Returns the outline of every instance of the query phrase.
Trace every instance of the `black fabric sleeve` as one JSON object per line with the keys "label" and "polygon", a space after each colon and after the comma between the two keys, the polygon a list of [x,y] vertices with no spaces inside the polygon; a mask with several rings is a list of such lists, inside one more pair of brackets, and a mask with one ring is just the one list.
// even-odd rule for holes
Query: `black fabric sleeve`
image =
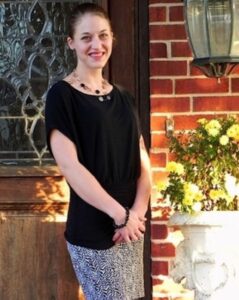
{"label": "black fabric sleeve", "polygon": [[138,137],[140,138],[142,134],[141,126],[138,112],[134,104],[133,106],[133,110],[136,120],[137,125]]}
{"label": "black fabric sleeve", "polygon": [[73,134],[73,130],[71,127],[72,122],[70,110],[71,109],[70,104],[70,95],[66,88],[65,88],[59,84],[55,84],[49,91],[47,95],[46,101],[45,112],[45,117],[46,139],[47,145],[50,152],[53,156],[50,141],[50,136],[53,129],[57,129],[73,142],[75,142]]}
{"label": "black fabric sleeve", "polygon": [[134,115],[136,121],[137,127],[138,138],[140,138],[141,134],[142,134],[141,129],[140,121],[138,112],[135,104],[135,100],[133,96],[130,93],[126,92],[128,96],[127,99],[129,99],[130,105]]}
{"label": "black fabric sleeve", "polygon": [[141,126],[138,111],[136,107],[135,100],[135,99],[125,88],[118,84],[114,84],[125,97],[127,99],[132,110],[136,121],[137,127],[138,138],[140,138],[142,133],[141,128]]}

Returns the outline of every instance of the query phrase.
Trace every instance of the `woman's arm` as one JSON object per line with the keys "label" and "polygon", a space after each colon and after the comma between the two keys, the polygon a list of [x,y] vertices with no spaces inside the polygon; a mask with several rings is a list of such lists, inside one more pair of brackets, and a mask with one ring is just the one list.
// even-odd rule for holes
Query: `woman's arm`
{"label": "woman's arm", "polygon": [[[144,142],[142,135],[140,138],[140,148],[141,170],[141,174],[137,182],[137,188],[135,200],[133,205],[130,211],[131,216],[138,219],[141,223],[138,229],[133,236],[133,240],[137,240],[142,237],[145,230],[144,221],[145,223],[145,215],[147,211],[151,190],[151,183],[152,181],[151,176],[151,172],[150,161]],[[116,243],[124,241],[125,232],[124,231],[128,228],[123,228],[116,231],[115,235],[114,235],[113,239]]]}
{"label": "woman's arm", "polygon": [[66,179],[69,184],[77,194],[77,195],[83,199],[89,204],[102,211],[108,215],[114,220],[116,224],[120,224],[124,222],[125,218],[125,208],[106,192],[96,179],[78,160],[76,149],[74,143],[59,131],[57,130],[52,130],[50,138],[50,142],[53,154],[57,164],[59,167],[62,174]]}
{"label": "woman's arm", "polygon": [[[96,179],[78,160],[76,149],[74,143],[59,131],[57,130],[53,130],[50,137],[50,142],[53,155],[63,175],[69,184],[77,194],[80,197],[89,204],[102,211],[111,217],[117,225],[119,224],[123,224],[125,220],[126,214],[125,208],[106,192]],[[138,239],[140,231],[144,230],[144,224],[133,211],[130,214],[127,226],[121,229],[121,234],[122,240],[127,242]]]}
{"label": "woman's arm", "polygon": [[151,170],[150,161],[144,142],[142,135],[140,138],[140,146],[141,168],[141,174],[138,180],[137,185],[137,189],[136,196],[132,210],[135,211],[140,218],[144,218],[148,208],[148,206],[151,190],[152,181],[151,174]]}

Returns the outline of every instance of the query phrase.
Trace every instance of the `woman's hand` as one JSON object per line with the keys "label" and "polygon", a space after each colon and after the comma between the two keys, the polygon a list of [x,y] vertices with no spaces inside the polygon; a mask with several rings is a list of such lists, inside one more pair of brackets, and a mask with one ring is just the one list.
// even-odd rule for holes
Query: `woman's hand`
{"label": "woman's hand", "polygon": [[116,243],[127,242],[136,241],[142,238],[144,234],[145,230],[145,223],[146,219],[143,217],[138,215],[135,211],[131,209],[129,215],[129,219],[126,226],[120,229],[117,229],[113,237],[113,241]]}

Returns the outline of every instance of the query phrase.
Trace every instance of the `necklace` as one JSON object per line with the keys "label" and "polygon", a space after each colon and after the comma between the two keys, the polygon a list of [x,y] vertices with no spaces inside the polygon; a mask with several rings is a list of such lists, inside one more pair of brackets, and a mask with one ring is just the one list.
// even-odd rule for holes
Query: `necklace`
{"label": "necklace", "polygon": [[83,82],[79,78],[75,70],[73,72],[73,76],[78,83],[80,88],[84,89],[84,90],[93,94],[96,94],[98,96],[98,100],[101,102],[109,100],[111,100],[111,96],[107,93],[107,87],[109,84],[107,80],[103,79],[101,85],[101,90],[99,89],[94,90],[87,85]]}

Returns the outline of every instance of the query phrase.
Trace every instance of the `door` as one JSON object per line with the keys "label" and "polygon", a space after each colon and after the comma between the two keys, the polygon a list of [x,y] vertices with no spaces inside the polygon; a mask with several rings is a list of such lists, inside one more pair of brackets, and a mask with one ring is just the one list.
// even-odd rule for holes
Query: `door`
{"label": "door", "polygon": [[[148,27],[148,0],[129,0],[125,1],[119,0],[108,0],[108,6],[109,12],[112,22],[113,29],[116,36],[116,45],[113,51],[109,69],[109,74],[110,80],[123,86],[129,90],[135,96],[135,102],[138,112],[140,120],[141,130],[144,137],[147,150],[150,146],[150,125],[149,120],[150,114],[149,91],[149,55],[148,50],[149,46]],[[145,300],[149,300],[152,299],[151,293],[152,289],[151,276],[150,224],[150,210],[148,210],[147,217],[147,229],[145,237],[145,253],[144,257],[145,275]]]}
{"label": "door", "polygon": [[[65,46],[67,13],[78,0],[31,0],[27,1],[3,0],[0,4],[0,162],[0,230],[1,234],[0,245],[0,300],[40,300],[44,299],[69,300],[83,299],[69,261],[63,236],[68,200],[68,192],[65,182],[54,165],[45,145],[44,126],[44,102],[47,89],[53,82],[67,74],[74,67],[74,58]],[[148,71],[147,0],[98,0],[109,12],[119,44],[114,50],[111,61],[106,70],[109,79],[129,89],[135,98],[147,147],[149,147],[149,112]],[[145,246],[145,265],[146,299],[151,299],[150,266],[150,235],[148,227]]]}
{"label": "door", "polygon": [[0,150],[0,230],[1,234],[0,245],[0,300],[70,300],[83,299],[71,266],[64,239],[64,231],[68,198],[68,190],[65,182],[54,165],[45,145],[44,112],[44,103],[47,90],[54,81],[66,75],[74,65],[74,60],[65,43],[67,21],[66,16],[69,11],[78,0],[58,0],[54,1],[46,0],[2,0],[0,4]]}

